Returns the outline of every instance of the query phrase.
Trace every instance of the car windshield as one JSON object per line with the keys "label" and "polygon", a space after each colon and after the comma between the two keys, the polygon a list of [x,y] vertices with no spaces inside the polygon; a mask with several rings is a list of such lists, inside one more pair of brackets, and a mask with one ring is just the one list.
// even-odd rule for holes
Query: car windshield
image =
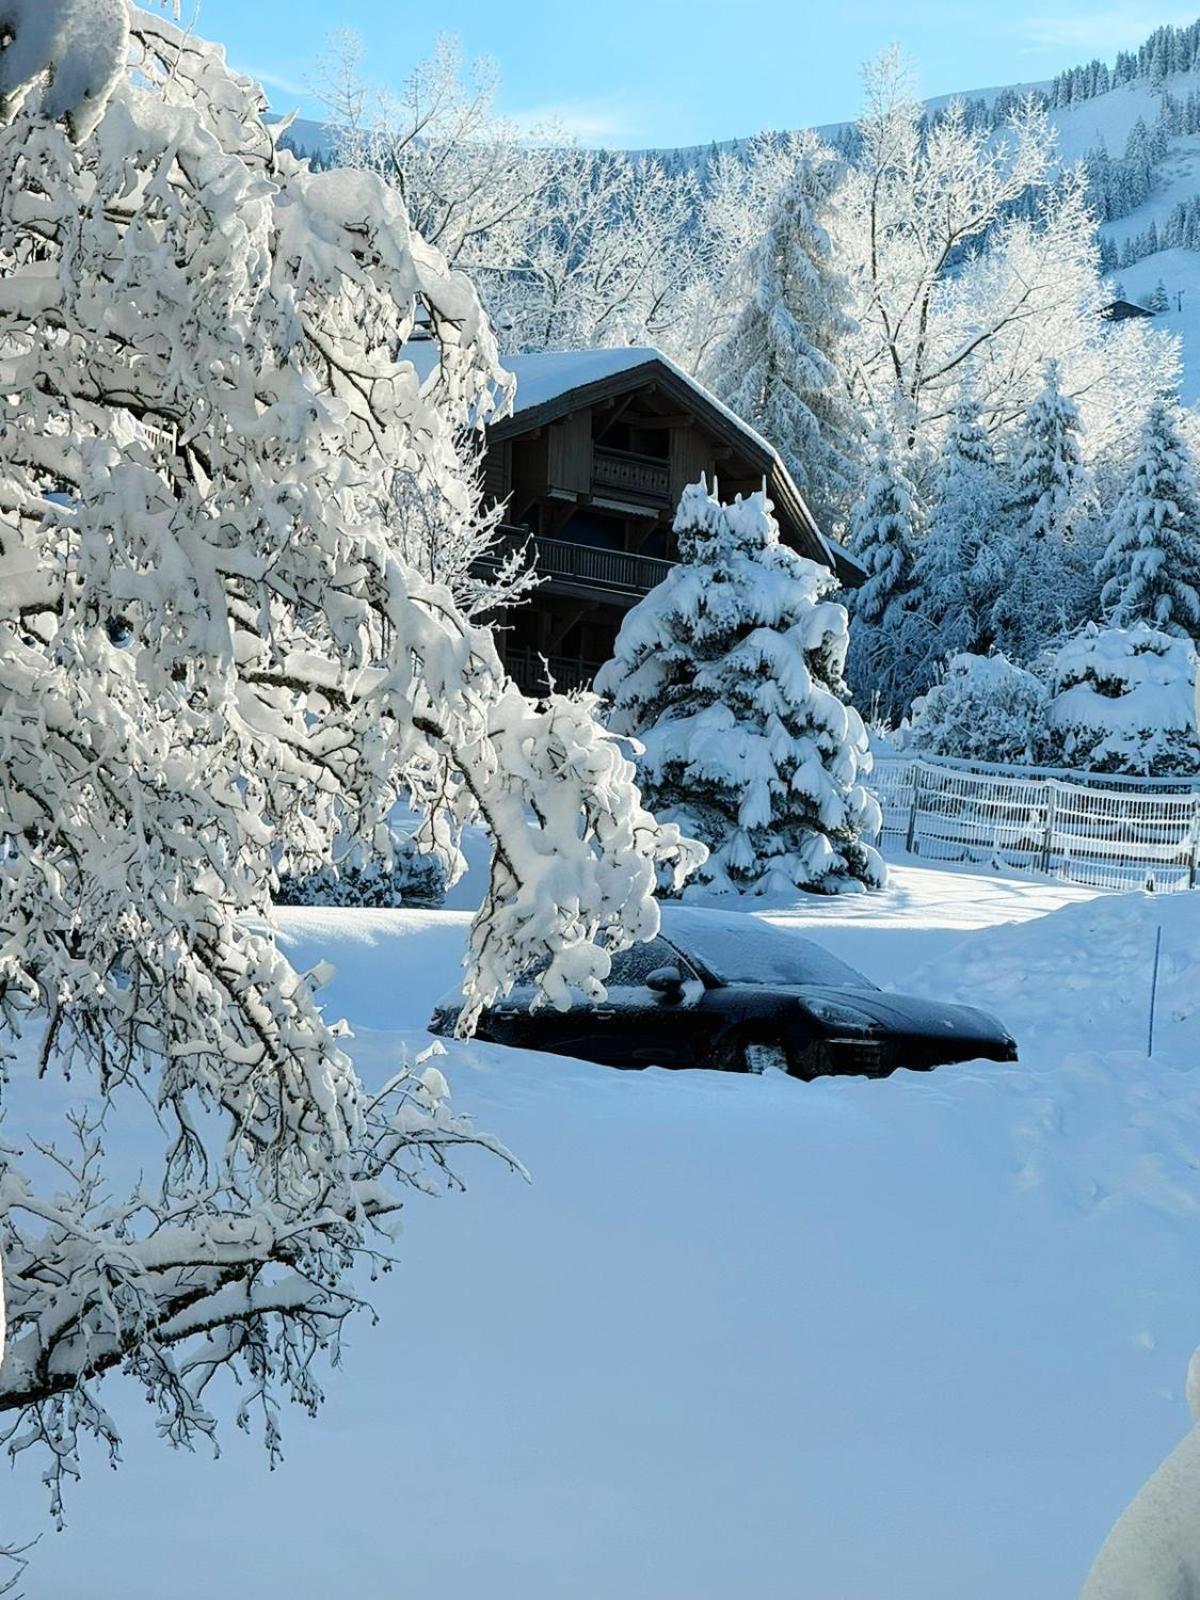
{"label": "car windshield", "polygon": [[694,976],[690,969],[671,945],[660,937],[644,942],[639,942],[628,949],[613,956],[611,972],[607,982],[609,989],[616,986],[627,987],[644,986],[647,978],[653,973],[672,968],[676,969],[685,982]]}
{"label": "car windshield", "polygon": [[876,988],[866,977],[812,941],[766,923],[751,914],[726,914],[671,907],[664,916],[664,934],[721,982],[773,986],[815,985],[825,987],[867,989]]}

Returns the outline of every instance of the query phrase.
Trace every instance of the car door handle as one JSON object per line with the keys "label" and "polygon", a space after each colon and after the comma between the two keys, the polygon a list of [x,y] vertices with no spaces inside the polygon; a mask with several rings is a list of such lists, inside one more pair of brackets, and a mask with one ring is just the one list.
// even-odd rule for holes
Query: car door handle
{"label": "car door handle", "polygon": [[598,1006],[594,1008],[594,1016],[599,1020],[612,1020],[616,1015],[616,1008],[609,1006]]}

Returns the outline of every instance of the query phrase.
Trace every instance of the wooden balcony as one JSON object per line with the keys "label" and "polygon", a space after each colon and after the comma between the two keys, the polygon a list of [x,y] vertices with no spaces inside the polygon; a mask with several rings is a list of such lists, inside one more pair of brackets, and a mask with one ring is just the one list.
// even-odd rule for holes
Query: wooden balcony
{"label": "wooden balcony", "polygon": [[615,597],[640,597],[661,583],[674,566],[674,562],[632,553],[579,544],[556,538],[534,536],[520,528],[503,528],[494,551],[494,558],[506,556],[513,548],[527,550],[531,563],[548,584],[569,589],[608,592]]}
{"label": "wooden balcony", "polygon": [[596,496],[631,500],[642,503],[666,506],[670,504],[670,471],[668,462],[658,458],[595,446],[593,452],[593,491]]}

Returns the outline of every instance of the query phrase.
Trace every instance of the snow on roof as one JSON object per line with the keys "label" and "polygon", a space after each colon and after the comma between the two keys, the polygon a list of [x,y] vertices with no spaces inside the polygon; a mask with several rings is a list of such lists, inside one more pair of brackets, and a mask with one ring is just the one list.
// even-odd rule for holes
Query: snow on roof
{"label": "snow on roof", "polygon": [[[686,371],[653,346],[630,346],[538,351],[501,357],[503,366],[517,379],[511,414],[516,419],[566,395],[654,362],[666,369],[724,419],[728,426],[754,447],[769,457],[778,473],[791,484],[789,473],[775,447]],[[417,338],[405,345],[402,355],[412,362],[423,385],[437,368],[440,347],[435,339]],[[804,505],[804,511],[820,545],[828,551],[828,542]],[[793,483],[792,491],[803,507],[802,495]],[[858,565],[854,558],[842,552],[849,565]]]}
{"label": "snow on roof", "polygon": [[534,409],[571,391],[664,358],[652,347],[617,347],[609,348],[544,351],[504,358],[504,364],[517,380],[514,416]]}
{"label": "snow on roof", "polygon": [[[541,351],[502,357],[503,366],[516,377],[516,392],[511,414],[516,418],[573,391],[656,361],[698,394],[748,440],[780,462],[774,447],[693,377],[655,347],[629,346]],[[404,347],[403,356],[413,364],[423,384],[437,366],[439,347],[434,339],[416,339]]]}

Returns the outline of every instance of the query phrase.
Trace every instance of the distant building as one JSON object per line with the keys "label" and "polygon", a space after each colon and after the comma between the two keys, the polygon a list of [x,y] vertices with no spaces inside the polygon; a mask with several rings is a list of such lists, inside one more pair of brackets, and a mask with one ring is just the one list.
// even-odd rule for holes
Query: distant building
{"label": "distant building", "polygon": [[1133,318],[1146,318],[1155,316],[1155,312],[1141,305],[1126,299],[1118,299],[1101,308],[1099,316],[1112,321],[1121,321]]}
{"label": "distant building", "polygon": [[660,353],[647,347],[537,353],[505,360],[517,380],[514,412],[487,430],[484,481],[489,499],[505,507],[501,549],[527,545],[545,581],[526,604],[499,618],[499,639],[511,674],[529,692],[545,688],[548,668],[560,690],[586,686],[609,655],[624,613],[666,576],[677,556],[672,520],[683,488],[704,474],[725,499],[766,487],[786,544],[837,572],[845,584],[856,585],[864,576],[850,555],[825,539],[775,449]]}

